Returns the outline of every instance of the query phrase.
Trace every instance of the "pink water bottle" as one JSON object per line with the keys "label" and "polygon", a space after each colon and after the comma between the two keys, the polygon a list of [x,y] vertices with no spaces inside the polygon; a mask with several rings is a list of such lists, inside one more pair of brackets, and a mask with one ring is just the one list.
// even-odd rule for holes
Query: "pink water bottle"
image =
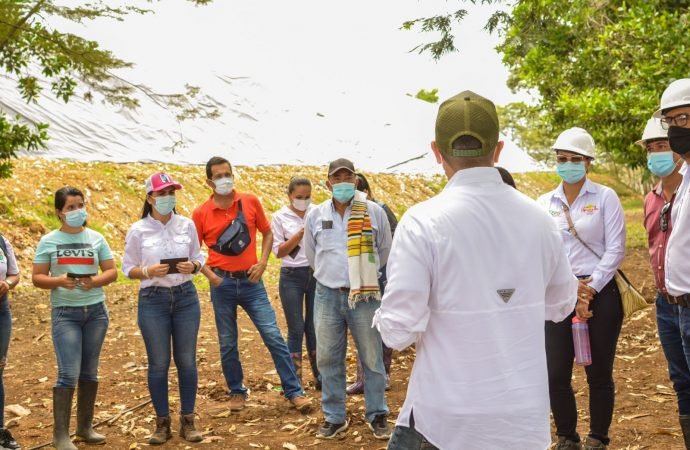
{"label": "pink water bottle", "polygon": [[592,363],[588,324],[585,320],[581,320],[576,315],[572,320],[572,332],[575,357],[575,363],[578,365],[587,366]]}

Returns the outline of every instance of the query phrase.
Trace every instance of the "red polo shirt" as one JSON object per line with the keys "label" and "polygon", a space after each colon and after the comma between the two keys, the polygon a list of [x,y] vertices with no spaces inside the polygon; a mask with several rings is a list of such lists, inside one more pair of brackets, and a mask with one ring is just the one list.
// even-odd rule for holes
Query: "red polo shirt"
{"label": "red polo shirt", "polygon": [[665,255],[668,242],[671,232],[671,211],[675,197],[675,193],[671,199],[671,206],[668,211],[668,228],[665,232],[661,230],[660,221],[660,217],[661,211],[666,202],[660,182],[654,189],[645,196],[644,203],[644,225],[647,232],[651,266],[654,274],[657,289],[663,293],[667,294],[665,283]]}
{"label": "red polo shirt", "polygon": [[[209,254],[206,264],[212,267],[228,271],[238,271],[247,270],[258,262],[256,251],[256,235],[257,230],[263,233],[270,232],[270,224],[266,217],[259,199],[254,194],[235,192],[233,202],[227,210],[216,205],[213,199],[213,195],[193,212],[192,217],[196,227],[200,242],[209,247]],[[241,254],[237,256],[228,256],[218,253],[210,248],[216,242],[218,237],[238,214],[238,200],[242,200],[242,206],[252,240],[248,248]]]}

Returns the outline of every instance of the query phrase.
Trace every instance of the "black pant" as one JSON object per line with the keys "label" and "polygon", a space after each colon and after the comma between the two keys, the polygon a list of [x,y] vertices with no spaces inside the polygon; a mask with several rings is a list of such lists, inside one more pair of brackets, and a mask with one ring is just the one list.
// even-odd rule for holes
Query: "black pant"
{"label": "black pant", "polygon": [[[588,321],[592,359],[592,365],[585,367],[589,389],[590,427],[589,436],[598,439],[608,446],[608,432],[612,419],[614,400],[613,366],[617,342],[621,328],[623,316],[619,292],[613,278],[594,298],[589,307],[594,315]],[[556,434],[578,442],[580,438],[576,430],[577,422],[577,407],[571,384],[574,356],[571,322],[574,312],[564,321],[557,323],[546,321],[545,331],[547,362],[549,382],[550,404],[556,426]]]}

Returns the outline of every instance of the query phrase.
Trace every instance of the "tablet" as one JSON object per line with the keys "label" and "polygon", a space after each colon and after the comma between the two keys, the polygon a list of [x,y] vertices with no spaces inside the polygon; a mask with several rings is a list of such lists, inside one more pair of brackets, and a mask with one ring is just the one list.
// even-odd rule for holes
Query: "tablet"
{"label": "tablet", "polygon": [[167,259],[162,259],[160,260],[160,264],[167,264],[169,265],[169,269],[168,274],[174,274],[179,273],[179,272],[176,266],[178,262],[185,262],[189,261],[189,258],[171,258]]}

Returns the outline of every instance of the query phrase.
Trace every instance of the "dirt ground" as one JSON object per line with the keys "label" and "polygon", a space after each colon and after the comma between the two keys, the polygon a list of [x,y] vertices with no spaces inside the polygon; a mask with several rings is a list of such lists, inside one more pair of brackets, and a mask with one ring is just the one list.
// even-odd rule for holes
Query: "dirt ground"
{"label": "dirt ground", "polygon": [[[362,395],[348,399],[350,427],[342,440],[320,442],[313,436],[322,419],[318,406],[319,392],[315,391],[306,359],[304,379],[308,395],[315,397],[316,407],[310,415],[302,415],[292,409],[276,390],[279,381],[269,355],[255,329],[244,313],[240,314],[240,344],[245,373],[245,383],[251,390],[247,408],[243,412],[229,414],[224,392],[226,387],[221,372],[213,314],[207,290],[201,289],[200,294],[202,305],[202,320],[198,349],[199,371],[199,393],[197,403],[197,425],[204,433],[206,443],[191,445],[176,436],[164,448],[284,449],[331,448],[354,449],[384,449],[386,443],[373,438],[363,419],[364,404]],[[675,397],[668,378],[665,360],[658,341],[653,307],[639,314],[624,325],[615,366],[617,396],[614,420],[611,430],[612,449],[683,449],[678,425]],[[136,324],[136,284],[108,287],[107,302],[111,315],[111,323],[101,360],[100,373],[102,382],[97,405],[97,420],[112,419],[97,428],[108,436],[108,444],[97,448],[122,449],[144,448],[155,421],[150,403],[132,412],[127,409],[147,402],[146,359],[143,343]],[[29,287],[26,281],[11,299],[14,327],[8,363],[5,373],[6,405],[25,416],[7,412],[13,434],[26,450],[50,442],[52,430],[51,389],[56,377],[56,366],[50,335],[50,308],[47,294]],[[414,350],[395,354],[392,372],[392,389],[387,395],[391,415],[389,419],[392,427],[405,396],[407,379],[414,359]],[[636,285],[641,286],[648,297],[653,295],[653,283],[648,267],[646,249],[629,250],[624,267]],[[580,433],[587,432],[587,390],[583,385],[584,370],[577,368],[574,376],[581,422]],[[174,417],[178,412],[177,384],[173,365],[170,378],[171,408]],[[269,293],[282,328],[286,329],[275,285],[268,284]],[[351,378],[355,372],[354,353],[348,352],[348,371]],[[173,429],[179,429],[175,417]],[[88,447],[80,442],[79,449]],[[10,405],[20,405],[25,411]]]}

